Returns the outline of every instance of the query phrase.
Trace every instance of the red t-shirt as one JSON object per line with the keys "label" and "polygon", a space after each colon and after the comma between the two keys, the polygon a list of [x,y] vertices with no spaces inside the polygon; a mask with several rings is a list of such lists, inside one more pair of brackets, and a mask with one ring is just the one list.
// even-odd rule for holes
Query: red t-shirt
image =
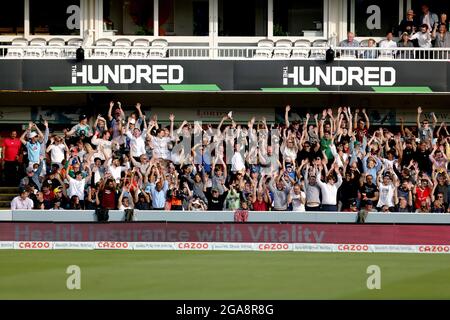
{"label": "red t-shirt", "polygon": [[114,190],[104,189],[103,194],[103,196],[101,202],[102,207],[106,208],[107,209],[115,209],[116,207],[116,192],[115,194]]}
{"label": "red t-shirt", "polygon": [[259,202],[257,199],[253,204],[253,211],[268,211],[269,208],[267,203],[263,201]]}
{"label": "red t-shirt", "polygon": [[16,161],[17,156],[18,156],[21,145],[20,139],[16,138],[12,139],[13,138],[5,138],[3,144],[5,158],[3,159],[6,161]]}
{"label": "red t-shirt", "polygon": [[431,193],[431,189],[428,187],[423,190],[422,190],[418,187],[416,187],[416,193],[415,208],[418,209],[421,207],[421,202],[426,200],[430,195]]}

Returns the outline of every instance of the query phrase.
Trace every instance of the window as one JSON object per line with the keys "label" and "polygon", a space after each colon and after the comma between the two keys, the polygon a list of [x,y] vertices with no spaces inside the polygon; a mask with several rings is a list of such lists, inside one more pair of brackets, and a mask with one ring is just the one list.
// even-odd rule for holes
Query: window
{"label": "window", "polygon": [[275,36],[323,36],[323,14],[324,10],[323,1],[297,0],[273,0],[274,15],[273,34]]}
{"label": "window", "polygon": [[359,37],[384,37],[388,31],[395,31],[399,23],[399,0],[355,0],[355,34]]}
{"label": "window", "polygon": [[267,23],[268,7],[267,0],[218,0],[218,9],[219,15],[218,19],[219,27],[219,36],[267,36]]}
{"label": "window", "polygon": [[80,35],[80,0],[50,0],[34,1],[30,1],[30,35]]}
{"label": "window", "polygon": [[154,17],[154,5],[152,0],[103,0],[103,31],[105,36],[124,35],[146,35],[153,36]]}
{"label": "window", "polygon": [[0,10],[0,35],[23,34],[24,30],[24,0],[17,0],[15,1],[5,1],[2,5],[2,10]]}
{"label": "window", "polygon": [[159,0],[159,36],[209,36],[209,0]]}

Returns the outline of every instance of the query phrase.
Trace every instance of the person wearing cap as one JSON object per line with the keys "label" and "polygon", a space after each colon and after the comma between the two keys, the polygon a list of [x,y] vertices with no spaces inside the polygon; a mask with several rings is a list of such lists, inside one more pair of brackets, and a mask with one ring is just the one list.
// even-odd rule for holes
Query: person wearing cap
{"label": "person wearing cap", "polygon": [[14,198],[11,202],[11,210],[32,210],[34,205],[33,201],[29,198],[29,193],[26,189],[23,189],[19,190],[19,195]]}
{"label": "person wearing cap", "polygon": [[[217,187],[212,187],[211,192],[207,192],[206,195],[208,207],[209,212],[210,211],[222,211],[224,207],[225,198],[226,198],[228,193],[224,192],[220,195],[219,190]],[[227,190],[229,189],[224,189]]]}
{"label": "person wearing cap", "polygon": [[368,212],[376,212],[378,211],[374,208],[373,203],[373,201],[372,200],[369,200],[365,201],[364,211],[365,209]]}
{"label": "person wearing cap", "polygon": [[346,212],[358,212],[358,203],[357,199],[349,199],[348,202],[349,203],[348,207],[341,210],[339,211]]}
{"label": "person wearing cap", "polygon": [[67,138],[72,137],[73,137],[78,140],[78,138],[81,138],[86,139],[92,136],[92,130],[90,126],[88,124],[88,119],[87,115],[83,114],[82,113],[79,117],[79,123],[72,127],[70,131],[65,131],[65,135]]}
{"label": "person wearing cap", "polygon": [[[397,47],[402,48],[413,48],[414,46],[413,42],[409,40],[409,35],[407,32],[403,32],[400,37],[400,41],[397,43]],[[411,51],[407,50],[399,50],[397,57],[399,59],[410,59],[414,58],[414,53],[411,49]]]}
{"label": "person wearing cap", "polygon": [[63,185],[56,188],[53,190],[54,196],[54,201],[56,200],[60,201],[60,205],[64,210],[69,205],[69,201],[67,197],[67,191],[66,187],[64,183],[61,184]]}
{"label": "person wearing cap", "polygon": [[417,28],[418,22],[415,17],[414,11],[412,9],[408,9],[410,10],[407,10],[406,16],[400,23],[398,28],[399,32],[399,35],[406,33],[407,36],[411,35],[415,32]]}
{"label": "person wearing cap", "polygon": [[189,202],[188,209],[190,211],[205,211],[207,210],[207,206],[204,201],[197,197],[193,197]]}
{"label": "person wearing cap", "polygon": [[[19,140],[26,146],[29,163],[29,167],[32,167],[34,163],[39,165],[41,156],[41,146],[44,140],[44,136],[35,123],[30,122],[28,127],[26,131],[22,135]],[[25,138],[28,134],[28,140],[25,140]],[[32,131],[33,128],[36,131]]]}

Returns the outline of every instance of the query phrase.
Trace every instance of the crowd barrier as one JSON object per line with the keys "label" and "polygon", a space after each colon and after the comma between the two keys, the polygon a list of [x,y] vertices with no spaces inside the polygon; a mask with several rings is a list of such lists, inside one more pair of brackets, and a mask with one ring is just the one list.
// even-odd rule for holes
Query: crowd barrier
{"label": "crowd barrier", "polygon": [[[274,223],[278,222],[283,223],[355,223],[358,219],[358,213],[336,212],[291,212],[293,211],[279,212],[270,211],[264,212],[249,211],[248,216],[248,222],[255,223]],[[145,211],[135,210],[133,221],[140,222],[202,222],[227,223],[234,222],[234,211],[206,211],[202,212],[182,211]],[[34,210],[30,211],[16,210],[14,211],[6,210],[0,212],[0,221],[57,222],[96,222],[97,218],[94,210],[62,210],[58,211],[46,210]],[[450,224],[450,214],[446,213],[375,213],[368,213],[365,223],[400,224]],[[124,211],[118,210],[109,210],[109,222],[116,222],[125,221],[125,216]]]}

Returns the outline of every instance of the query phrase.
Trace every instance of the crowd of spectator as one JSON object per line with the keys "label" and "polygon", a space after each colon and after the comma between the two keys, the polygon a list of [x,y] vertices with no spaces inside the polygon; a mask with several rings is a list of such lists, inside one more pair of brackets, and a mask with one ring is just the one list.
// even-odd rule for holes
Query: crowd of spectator
{"label": "crowd of spectator", "polygon": [[[418,19],[412,9],[408,10],[405,17],[400,23],[398,27],[398,33],[399,41],[394,41],[395,30],[389,30],[386,34],[386,38],[382,40],[378,43],[378,47],[386,50],[377,51],[375,50],[365,50],[361,52],[350,51],[342,53],[354,56],[359,56],[365,59],[374,59],[379,57],[408,59],[419,58],[429,58],[431,53],[424,51],[433,47],[438,48],[450,48],[450,33],[449,31],[450,23],[446,13],[438,14],[431,12],[428,5],[421,5],[422,12]],[[366,43],[361,43],[356,40],[354,33],[349,32],[346,39],[340,42],[339,47],[361,47],[376,48],[377,44],[376,40],[372,38],[368,39]],[[414,47],[423,48],[424,52],[419,52],[415,53],[411,51],[403,50],[400,48],[412,48]],[[433,58],[438,58],[447,59],[449,56],[438,52]]]}
{"label": "crowd of spectator", "polygon": [[361,210],[387,212],[450,212],[450,178],[447,171],[450,154],[450,135],[444,122],[438,126],[434,112],[424,115],[420,106],[417,111],[417,126],[407,128],[401,118],[401,127],[397,132],[387,127],[373,128],[365,109],[345,107],[324,110],[321,114],[306,114],[301,121],[289,122],[291,107],[286,105],[284,124],[268,124],[265,119],[251,118],[246,125],[236,123],[231,112],[220,119],[219,125],[183,122],[175,122],[175,115],[171,114],[165,127],[155,114],[147,119],[139,102],[131,114],[126,115],[119,102],[111,102],[106,118],[99,116],[90,124],[86,115],[80,115],[78,124],[60,134],[50,133],[49,124],[45,120],[42,130],[32,122],[19,138],[16,130],[4,141],[3,150],[4,173],[9,182],[16,181],[20,186],[20,195],[13,199],[11,206],[12,210],[21,209],[75,210],[82,209],[188,210],[193,211],[215,210],[294,211],[332,211],[355,212]]}

